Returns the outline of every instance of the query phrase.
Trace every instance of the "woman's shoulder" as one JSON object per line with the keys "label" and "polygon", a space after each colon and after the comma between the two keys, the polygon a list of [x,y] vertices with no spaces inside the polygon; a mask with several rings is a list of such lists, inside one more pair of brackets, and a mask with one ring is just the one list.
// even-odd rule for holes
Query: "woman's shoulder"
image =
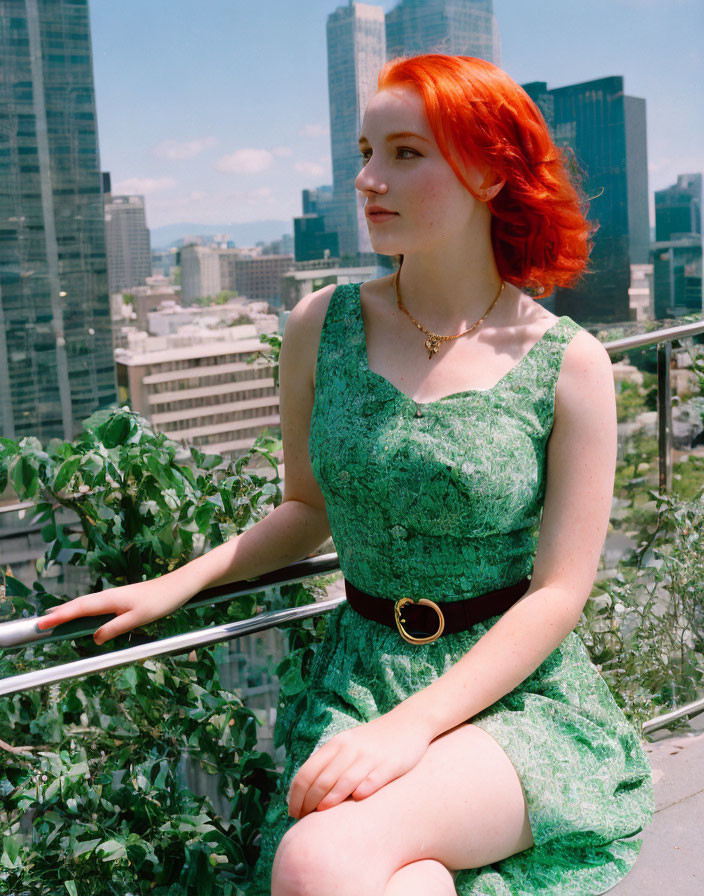
{"label": "woman's shoulder", "polygon": [[570,331],[562,357],[556,388],[555,401],[556,415],[563,414],[565,409],[569,407],[577,416],[584,407],[585,396],[599,394],[605,407],[615,404],[613,371],[611,358],[603,344],[586,329],[567,317],[575,325],[570,327]]}
{"label": "woman's shoulder", "polygon": [[300,362],[308,362],[310,367],[314,368],[318,352],[324,322],[333,296],[339,285],[332,283],[303,296],[289,313],[284,330],[283,339],[287,351],[295,353]]}
{"label": "woman's shoulder", "polygon": [[535,300],[522,293],[518,302],[519,316],[528,335],[526,341],[532,344],[544,334],[552,331],[562,347],[559,382],[563,387],[561,391],[566,392],[565,381],[569,380],[574,382],[574,390],[578,392],[579,383],[592,378],[603,380],[604,376],[612,375],[610,356],[600,341],[585,328],[568,315],[557,315],[545,308],[536,306]]}

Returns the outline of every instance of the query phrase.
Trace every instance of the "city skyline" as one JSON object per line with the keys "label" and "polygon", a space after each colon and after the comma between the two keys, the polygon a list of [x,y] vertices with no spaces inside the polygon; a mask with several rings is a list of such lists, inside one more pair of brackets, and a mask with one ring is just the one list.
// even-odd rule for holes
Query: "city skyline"
{"label": "city skyline", "polygon": [[[208,18],[194,16],[192,3],[152,0],[147,8],[129,0],[121,4],[91,3],[91,19],[102,168],[111,172],[114,192],[145,194],[149,228],[187,221],[208,225],[275,219],[290,220],[301,212],[301,190],[331,183],[325,28],[328,15],[341,5],[333,0],[313,0],[299,7],[277,2],[259,9],[223,0],[210,0]],[[552,1],[529,5],[514,0],[494,0],[500,34],[502,66],[517,82],[546,81],[551,89],[611,75],[624,75],[626,93],[647,100],[650,223],[654,223],[653,192],[674,183],[679,173],[704,171],[704,121],[691,85],[701,82],[704,66],[698,35],[704,22],[704,7],[693,0],[678,0],[664,8],[654,0],[595,0],[587,10]],[[396,1],[376,3],[388,13]]]}

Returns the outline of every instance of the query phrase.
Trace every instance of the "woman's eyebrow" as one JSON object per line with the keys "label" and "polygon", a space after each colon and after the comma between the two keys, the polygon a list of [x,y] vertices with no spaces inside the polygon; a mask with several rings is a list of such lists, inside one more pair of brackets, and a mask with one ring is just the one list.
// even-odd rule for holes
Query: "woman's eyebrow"
{"label": "woman's eyebrow", "polygon": [[[428,139],[418,134],[411,132],[397,132],[388,135],[385,139],[389,142],[395,139],[413,137],[424,141],[425,142],[430,142]],[[359,144],[369,145],[368,141],[363,134],[359,139]]]}

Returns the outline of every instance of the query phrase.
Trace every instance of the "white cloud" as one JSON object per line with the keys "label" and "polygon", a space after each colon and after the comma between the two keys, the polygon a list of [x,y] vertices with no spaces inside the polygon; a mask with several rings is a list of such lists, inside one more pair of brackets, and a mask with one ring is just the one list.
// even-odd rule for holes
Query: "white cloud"
{"label": "white cloud", "polygon": [[324,137],[329,136],[329,129],[326,125],[318,123],[308,123],[303,126],[299,132],[299,136],[306,137]]}
{"label": "white cloud", "polygon": [[247,199],[259,200],[264,199],[268,199],[272,197],[273,193],[272,189],[268,187],[262,187],[251,190],[243,195]]}
{"label": "white cloud", "polygon": [[312,176],[322,176],[327,171],[323,166],[314,162],[305,162],[296,162],[294,167],[297,172]]}
{"label": "white cloud", "polygon": [[212,136],[194,139],[189,141],[179,141],[171,139],[164,140],[153,149],[153,154],[157,157],[176,161],[192,159],[208,148],[215,146],[217,142],[216,138]]}
{"label": "white cloud", "polygon": [[264,149],[245,148],[221,157],[216,164],[217,171],[239,174],[249,174],[262,172],[270,168],[273,162],[274,156],[272,152]]}
{"label": "white cloud", "polygon": [[280,157],[288,157],[292,155],[292,148],[284,146],[273,148],[272,152],[275,156]]}
{"label": "white cloud", "polygon": [[162,191],[169,190],[176,186],[176,182],[173,178],[167,177],[161,178],[129,178],[114,185],[112,192],[116,195],[144,195]]}
{"label": "white cloud", "polygon": [[190,193],[189,198],[192,201],[200,201],[208,197],[206,192],[196,190]]}

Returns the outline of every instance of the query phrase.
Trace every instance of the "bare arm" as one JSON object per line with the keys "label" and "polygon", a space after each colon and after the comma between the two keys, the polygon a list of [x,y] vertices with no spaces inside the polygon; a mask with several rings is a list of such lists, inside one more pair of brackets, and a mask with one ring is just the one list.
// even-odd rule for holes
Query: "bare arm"
{"label": "bare arm", "polygon": [[314,370],[322,321],[332,290],[327,287],[303,298],[289,315],[280,352],[280,409],[285,471],[284,495],[282,503],[254,526],[170,574],[186,583],[194,593],[211,586],[252,578],[306,557],[330,535],[324,500],[311,470],[308,442],[314,394]]}
{"label": "bare arm", "polygon": [[392,710],[412,725],[428,725],[431,739],[465,721],[500,699],[527,678],[560,644],[576,626],[593,585],[608,526],[613,491],[617,444],[615,393],[610,357],[600,343],[584,330],[568,344],[559,376],[553,430],[548,442],[546,495],[531,584],[526,594],[503,615],[458,662],[432,684],[412,695]]}
{"label": "bare arm", "polygon": [[200,557],[159,578],[80,597],[56,607],[38,621],[37,629],[44,630],[78,617],[113,613],[117,616],[95,631],[94,638],[97,644],[173,612],[199,592],[209,587],[252,578],[306,557],[330,535],[323,497],[312,474],[308,449],[309,430],[314,396],[314,371],[323,319],[334,287],[328,286],[303,298],[288,317],[280,354],[280,402],[285,471],[284,497],[281,504],[250,528]]}

